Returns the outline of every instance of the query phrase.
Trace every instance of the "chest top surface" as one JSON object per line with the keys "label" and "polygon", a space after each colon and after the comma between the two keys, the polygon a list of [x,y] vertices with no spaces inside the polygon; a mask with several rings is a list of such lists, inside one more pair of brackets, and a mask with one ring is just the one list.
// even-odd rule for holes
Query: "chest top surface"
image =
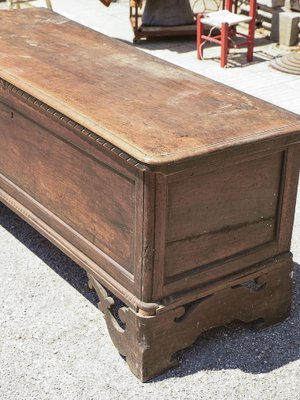
{"label": "chest top surface", "polygon": [[4,11],[0,12],[0,78],[9,82],[80,124],[140,161],[149,164],[158,165],[200,156],[229,147],[274,137],[300,130],[300,120],[298,116],[203,77],[196,75],[146,54],[130,46],[93,31],[48,10],[30,9],[26,10]]}

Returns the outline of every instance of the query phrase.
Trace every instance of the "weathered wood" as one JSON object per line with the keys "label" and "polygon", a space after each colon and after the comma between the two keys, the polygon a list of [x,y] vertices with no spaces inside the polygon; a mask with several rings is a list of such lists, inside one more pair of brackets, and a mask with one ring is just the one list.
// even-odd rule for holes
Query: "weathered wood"
{"label": "weathered wood", "polygon": [[[271,241],[275,239],[276,225],[276,216],[279,198],[279,193],[282,165],[282,152],[277,154],[241,163],[237,166],[221,169],[210,174],[198,176],[191,176],[184,181],[180,180],[169,182],[168,191],[169,200],[166,238],[167,246],[165,264],[166,262],[166,276],[170,277],[185,271],[182,266],[189,265],[191,269],[201,265],[205,265]],[[234,173],[238,167],[239,173]],[[221,247],[217,245],[223,243]]]}
{"label": "weathered wood", "polygon": [[1,35],[1,60],[0,71],[1,77],[96,134],[146,164],[155,165],[188,159],[220,150],[255,142],[261,140],[294,133],[300,129],[298,116],[284,111],[260,100],[185,70],[173,66],[146,54],[141,54],[135,49],[119,41],[113,40],[47,10],[2,11],[0,15]]}
{"label": "weathered wood", "polygon": [[[133,272],[133,247],[135,203],[135,185],[134,178],[130,179],[119,174],[108,168],[101,156],[97,158],[91,157],[72,146],[63,146],[61,140],[15,110],[13,118],[6,118],[11,112],[9,108],[0,103],[0,112],[3,119],[7,119],[10,123],[2,127],[1,145],[10,150],[1,154],[0,167],[3,173],[22,188],[39,202],[54,212],[60,217],[62,204],[67,203],[68,207],[63,210],[65,222],[69,224],[73,229],[80,231],[87,240],[113,258],[131,273]],[[114,193],[115,187],[119,188],[118,194]],[[119,247],[123,248],[122,255],[118,251]],[[33,146],[38,146],[38,151],[34,151]],[[22,179],[20,179],[20,169],[22,173]],[[90,183],[92,178],[94,182],[92,186]],[[22,136],[23,132],[26,132],[26,136]],[[19,163],[14,163],[17,158]]]}
{"label": "weathered wood", "polygon": [[[0,13],[1,32],[0,73],[0,199],[60,248],[88,272],[93,286],[97,290],[112,339],[137,376],[144,381],[174,365],[170,358],[175,352],[190,345],[204,330],[238,319],[247,322],[263,318],[265,324],[274,323],[288,315],[291,297],[291,262],[290,247],[300,163],[300,117],[155,59],[133,49],[80,26],[46,10]],[[111,314],[112,302],[102,285],[125,303],[119,315],[127,327],[121,328]]]}
{"label": "weathered wood", "polygon": [[157,316],[144,316],[125,307],[119,308],[119,317],[125,325],[125,329],[121,327],[112,312],[114,301],[97,280],[93,276],[89,276],[90,287],[95,289],[99,297],[99,308],[103,312],[112,341],[120,353],[124,356],[132,372],[143,382],[148,380],[160,374],[164,371],[178,365],[177,361],[173,357],[176,352],[192,345],[202,332],[218,326],[225,325],[236,320],[248,323],[256,321],[258,329],[280,322],[290,314],[292,281],[291,279],[292,263],[291,257],[286,257],[281,260],[275,260],[272,266],[258,277],[254,275],[250,275],[241,282],[231,281],[231,285],[204,297],[199,298],[188,304],[170,310]]}

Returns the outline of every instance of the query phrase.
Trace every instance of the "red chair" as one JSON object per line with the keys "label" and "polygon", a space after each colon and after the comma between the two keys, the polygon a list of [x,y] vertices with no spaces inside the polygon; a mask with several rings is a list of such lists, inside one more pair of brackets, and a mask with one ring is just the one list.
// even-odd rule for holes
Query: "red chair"
{"label": "red chair", "polygon": [[[226,0],[225,10],[222,10],[205,14],[197,14],[197,53],[198,59],[203,59],[203,46],[206,41],[212,42],[221,45],[221,67],[224,68],[227,63],[227,59],[230,47],[238,47],[247,46],[247,61],[251,62],[253,59],[254,37],[255,29],[256,7],[256,0],[250,0],[250,7],[249,16],[237,14],[232,12],[232,0]],[[236,26],[240,23],[245,23],[249,23],[248,34],[244,34],[236,32]],[[204,35],[204,25],[211,26],[211,33],[214,28],[218,28],[220,32],[218,36]],[[235,36],[240,36],[246,38],[246,41],[232,45],[231,44]]]}

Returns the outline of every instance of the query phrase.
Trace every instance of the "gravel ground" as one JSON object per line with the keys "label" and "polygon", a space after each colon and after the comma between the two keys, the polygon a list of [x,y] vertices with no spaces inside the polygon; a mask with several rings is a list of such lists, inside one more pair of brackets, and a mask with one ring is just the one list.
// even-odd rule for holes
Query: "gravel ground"
{"label": "gravel ground", "polygon": [[300,400],[300,392],[300,202],[298,201],[293,240],[293,246],[295,262],[293,308],[291,318],[279,325],[257,332],[245,326],[235,324],[205,333],[194,346],[180,354],[181,367],[145,384],[140,383],[129,371],[124,360],[120,357],[110,341],[102,315],[96,307],[97,299],[93,291],[88,290],[86,274],[80,268],[28,225],[0,203],[0,305],[0,359],[1,365],[0,400],[63,399],[67,400],[108,399],[181,399],[271,399]]}

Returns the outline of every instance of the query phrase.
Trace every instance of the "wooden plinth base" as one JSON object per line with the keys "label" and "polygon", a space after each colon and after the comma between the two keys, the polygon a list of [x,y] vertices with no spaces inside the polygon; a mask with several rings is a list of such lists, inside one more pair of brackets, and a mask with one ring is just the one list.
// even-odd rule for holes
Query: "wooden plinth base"
{"label": "wooden plinth base", "polygon": [[215,327],[225,325],[236,320],[247,322],[259,321],[259,328],[268,326],[284,320],[290,313],[292,282],[291,278],[292,262],[291,257],[287,256],[283,262],[274,261],[272,267],[257,274],[248,275],[242,283],[235,284],[233,280],[232,285],[188,304],[161,312],[153,316],[145,316],[127,307],[120,307],[118,316],[125,325],[124,330],[120,325],[112,312],[114,301],[99,282],[91,274],[89,277],[90,287],[95,289],[100,299],[99,308],[104,314],[108,329],[113,342],[120,353],[125,356],[130,369],[140,380],[144,382],[179,364],[172,357],[177,351],[191,346],[201,333]]}

